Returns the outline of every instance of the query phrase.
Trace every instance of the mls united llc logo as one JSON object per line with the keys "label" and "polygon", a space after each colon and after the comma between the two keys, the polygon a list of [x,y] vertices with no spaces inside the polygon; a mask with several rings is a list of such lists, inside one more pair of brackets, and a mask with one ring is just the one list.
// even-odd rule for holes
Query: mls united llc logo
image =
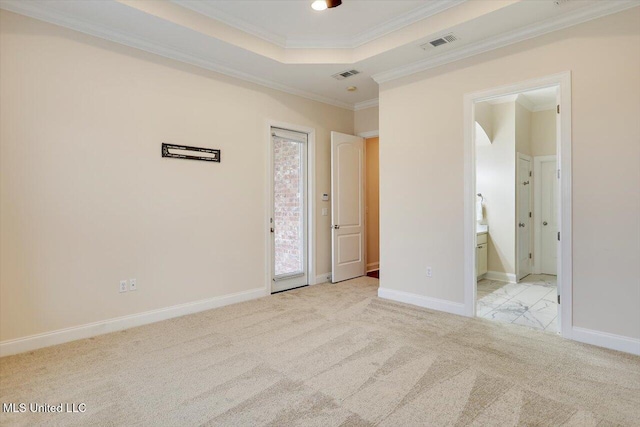
{"label": "mls united llc logo", "polygon": [[2,403],[2,409],[4,413],[23,413],[27,412],[32,413],[84,413],[86,410],[86,403],[62,403],[55,405],[43,403]]}

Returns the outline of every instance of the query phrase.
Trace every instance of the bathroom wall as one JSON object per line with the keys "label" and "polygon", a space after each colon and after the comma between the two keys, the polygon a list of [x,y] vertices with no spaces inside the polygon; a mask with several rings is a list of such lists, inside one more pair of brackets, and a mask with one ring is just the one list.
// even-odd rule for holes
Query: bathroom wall
{"label": "bathroom wall", "polygon": [[556,155],[556,109],[550,109],[531,113],[531,152],[533,156]]}
{"label": "bathroom wall", "polygon": [[482,127],[490,141],[493,139],[493,125],[492,106],[487,102],[483,102],[476,104],[474,113],[476,122]]}
{"label": "bathroom wall", "polygon": [[476,190],[483,195],[485,200],[484,209],[485,217],[483,221],[489,225],[488,254],[488,271],[502,274],[515,275],[515,172],[516,111],[519,104],[512,101],[493,105],[486,103],[479,103],[480,109],[490,114],[493,139],[490,145],[476,145]]}
{"label": "bathroom wall", "polygon": [[516,122],[515,133],[515,147],[517,153],[521,153],[530,156],[532,155],[531,146],[531,111],[518,102],[515,102],[515,118]]}

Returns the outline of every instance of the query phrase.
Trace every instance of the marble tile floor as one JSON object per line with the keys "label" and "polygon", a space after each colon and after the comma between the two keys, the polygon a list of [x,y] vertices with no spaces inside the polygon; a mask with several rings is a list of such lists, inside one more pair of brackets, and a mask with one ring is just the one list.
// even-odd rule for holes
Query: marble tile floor
{"label": "marble tile floor", "polygon": [[557,287],[556,276],[548,275],[529,275],[517,283],[512,283],[483,279],[477,282],[477,316],[486,319],[526,326],[549,333],[557,333]]}

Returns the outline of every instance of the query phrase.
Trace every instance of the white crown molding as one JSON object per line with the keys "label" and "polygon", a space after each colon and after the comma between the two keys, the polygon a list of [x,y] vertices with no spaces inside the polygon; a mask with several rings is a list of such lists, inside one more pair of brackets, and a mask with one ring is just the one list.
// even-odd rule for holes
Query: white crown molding
{"label": "white crown molding", "polygon": [[553,102],[551,103],[540,105],[535,106],[531,111],[534,112],[538,112],[550,110],[554,110],[556,108],[556,104],[557,103]]}
{"label": "white crown molding", "polygon": [[379,84],[384,83],[453,62],[513,44],[576,25],[608,15],[626,10],[640,5],[639,0],[613,0],[598,2],[574,11],[534,24],[456,49],[440,55],[373,75],[372,78]]}
{"label": "white crown molding", "polygon": [[284,48],[287,44],[287,38],[273,33],[235,17],[211,6],[209,2],[198,0],[170,0],[171,2],[221,22],[227,25],[254,36]]}
{"label": "white crown molding", "polygon": [[469,0],[441,0],[436,2],[429,2],[413,10],[375,26],[370,29],[360,33],[351,38],[347,38],[328,40],[326,38],[320,39],[288,39],[284,47],[289,48],[357,48],[367,43],[437,14],[468,1]]}
{"label": "white crown molding", "polygon": [[207,2],[192,0],[171,0],[172,2],[259,38],[283,48],[303,49],[308,48],[322,48],[335,49],[356,48],[378,38],[437,14],[450,8],[466,2],[468,0],[442,0],[435,2],[429,2],[422,6],[373,27],[352,37],[337,38],[331,39],[326,38],[294,39],[289,39],[247,22],[218,9]]}
{"label": "white crown molding", "polygon": [[516,102],[531,112],[537,112],[549,110],[556,108],[556,102],[554,101],[543,104],[538,105],[533,102],[528,98],[526,96],[522,96],[522,94],[514,94],[512,95],[503,96],[485,101],[483,101],[489,104],[494,105],[510,102]]}
{"label": "white crown molding", "polygon": [[509,102],[516,102],[518,99],[518,94],[513,94],[511,95],[501,96],[497,98],[492,99],[485,101],[489,104],[494,105],[501,104]]}
{"label": "white crown molding", "polygon": [[308,99],[353,111],[354,105],[295,88],[243,72],[218,63],[208,58],[201,57],[170,46],[160,44],[125,32],[111,29],[44,6],[40,3],[16,0],[0,0],[0,8],[77,31],[162,56],[171,59],[197,66],[212,71],[262,86]]}
{"label": "white crown molding", "polygon": [[356,103],[353,107],[354,111],[358,111],[379,106],[379,98],[374,98],[376,99],[372,99]]}
{"label": "white crown molding", "polygon": [[528,98],[527,97],[522,95],[523,94],[518,94],[515,101],[531,113],[535,108],[535,104]]}

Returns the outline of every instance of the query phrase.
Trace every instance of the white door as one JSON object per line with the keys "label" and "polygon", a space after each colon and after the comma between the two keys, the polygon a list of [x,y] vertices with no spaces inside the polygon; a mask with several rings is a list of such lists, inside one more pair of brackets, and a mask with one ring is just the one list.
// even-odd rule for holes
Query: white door
{"label": "white door", "polygon": [[545,274],[556,275],[557,271],[557,249],[558,244],[557,235],[558,228],[557,224],[557,173],[556,160],[555,156],[545,156],[546,159],[540,162],[540,217],[536,219],[540,232],[540,273]]}
{"label": "white door", "polygon": [[335,132],[331,132],[331,166],[332,198],[331,211],[332,219],[332,279],[333,283],[365,275],[364,240],[364,140],[360,137]]}
{"label": "white door", "polygon": [[531,261],[532,256],[531,251],[531,181],[531,161],[530,157],[518,152],[517,156],[516,179],[517,177],[516,197],[516,217],[517,221],[516,228],[516,250],[517,280],[520,280],[531,273]]}
{"label": "white door", "polygon": [[271,224],[272,246],[272,292],[277,292],[303,286],[308,285],[307,219],[307,134],[273,127],[271,129],[273,178],[272,185],[272,211]]}

